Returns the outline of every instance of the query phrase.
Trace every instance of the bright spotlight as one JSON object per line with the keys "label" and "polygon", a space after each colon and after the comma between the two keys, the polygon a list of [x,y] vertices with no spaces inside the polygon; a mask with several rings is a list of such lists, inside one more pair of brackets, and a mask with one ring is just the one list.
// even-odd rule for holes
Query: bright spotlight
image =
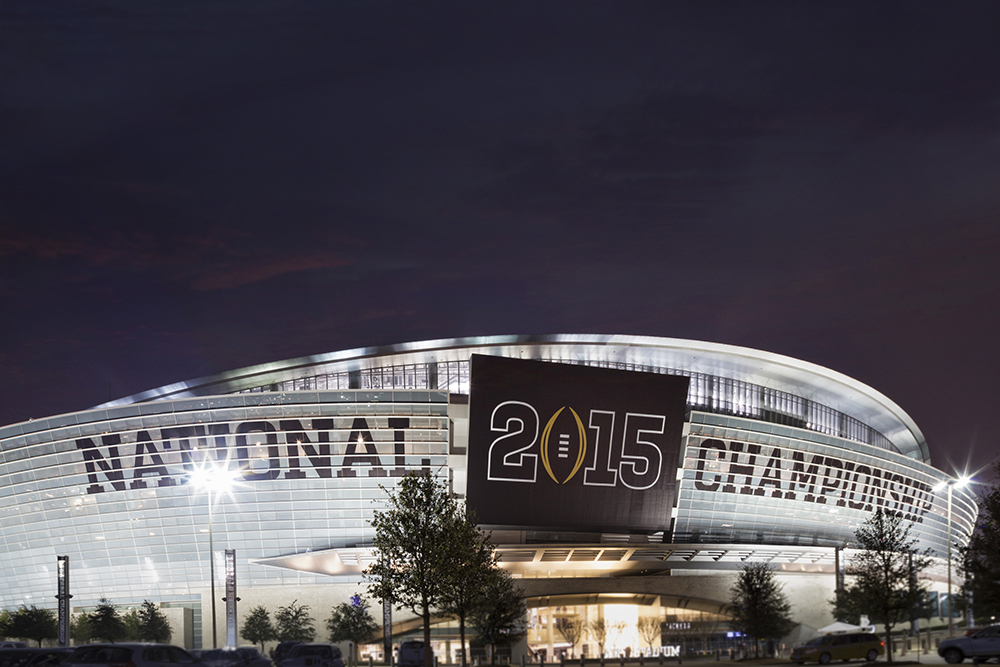
{"label": "bright spotlight", "polygon": [[189,472],[189,482],[196,490],[206,492],[211,496],[216,496],[220,494],[229,492],[237,483],[239,471],[231,469],[228,461],[222,462],[212,462],[206,460]]}
{"label": "bright spotlight", "polygon": [[212,618],[212,648],[218,648],[217,635],[217,621],[215,587],[215,567],[213,529],[213,505],[218,502],[221,495],[226,494],[232,496],[231,489],[237,482],[238,470],[232,470],[228,456],[225,461],[216,461],[206,458],[189,472],[189,483],[196,492],[205,491],[208,497],[208,511],[209,563]]}

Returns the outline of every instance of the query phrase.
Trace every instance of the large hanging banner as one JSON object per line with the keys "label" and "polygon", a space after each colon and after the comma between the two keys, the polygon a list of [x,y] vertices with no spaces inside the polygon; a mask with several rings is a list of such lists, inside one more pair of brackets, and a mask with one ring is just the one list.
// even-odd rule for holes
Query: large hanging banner
{"label": "large hanging banner", "polygon": [[57,556],[57,584],[58,616],[58,638],[59,646],[64,647],[69,645],[70,636],[70,622],[71,618],[70,607],[70,600],[72,596],[69,589],[69,556]]}
{"label": "large hanging banner", "polygon": [[481,525],[651,532],[669,529],[674,499],[688,384],[686,377],[476,355],[472,355],[467,500]]}
{"label": "large hanging banner", "polygon": [[240,599],[236,592],[237,585],[236,576],[236,551],[228,549],[225,552],[225,567],[226,597],[223,599],[226,603],[227,648],[237,648],[237,603]]}

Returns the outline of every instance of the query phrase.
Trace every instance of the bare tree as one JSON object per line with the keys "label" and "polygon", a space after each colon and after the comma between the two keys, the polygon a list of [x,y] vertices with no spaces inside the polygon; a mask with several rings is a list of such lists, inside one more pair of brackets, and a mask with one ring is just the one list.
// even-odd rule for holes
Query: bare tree
{"label": "bare tree", "polygon": [[651,649],[654,641],[660,641],[662,634],[662,624],[660,618],[656,616],[643,616],[638,619],[637,624],[637,630],[640,637],[647,645]]}
{"label": "bare tree", "polygon": [[618,641],[629,625],[623,621],[614,621],[609,623],[606,622],[607,630],[607,639],[608,643],[613,645],[618,643]]}
{"label": "bare tree", "polygon": [[605,650],[605,645],[608,639],[609,625],[601,618],[590,622],[587,627],[588,632],[599,647],[599,655],[603,657]]}
{"label": "bare tree", "polygon": [[571,653],[575,653],[575,647],[583,638],[587,631],[587,624],[577,616],[571,617],[562,617],[555,619],[555,628],[571,646]]}

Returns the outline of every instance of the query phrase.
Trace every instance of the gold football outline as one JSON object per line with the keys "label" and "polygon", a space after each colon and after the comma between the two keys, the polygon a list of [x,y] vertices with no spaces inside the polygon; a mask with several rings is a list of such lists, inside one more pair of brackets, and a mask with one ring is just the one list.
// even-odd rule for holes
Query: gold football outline
{"label": "gold football outline", "polygon": [[569,408],[577,424],[580,440],[580,445],[577,458],[574,467],[566,479],[561,482],[556,478],[551,468],[549,460],[549,436],[554,423],[566,406],[564,406],[557,410],[549,420],[544,428],[541,442],[541,456],[544,467],[550,478],[558,484],[565,484],[573,478],[580,468],[585,458],[587,446],[586,437],[586,432],[581,419],[572,407]]}

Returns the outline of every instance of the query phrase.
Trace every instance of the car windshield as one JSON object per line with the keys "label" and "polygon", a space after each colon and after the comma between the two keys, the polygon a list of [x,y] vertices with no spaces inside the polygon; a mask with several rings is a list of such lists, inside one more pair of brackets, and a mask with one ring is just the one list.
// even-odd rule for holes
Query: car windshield
{"label": "car windshield", "polygon": [[829,637],[825,636],[820,636],[822,637],[817,637],[811,640],[804,645],[806,646],[813,646],[824,645],[829,641]]}
{"label": "car windshield", "polygon": [[238,649],[212,649],[202,653],[201,657],[204,662],[238,662],[244,658]]}
{"label": "car windshield", "polygon": [[66,661],[75,664],[82,664],[92,663],[105,664],[113,662],[118,663],[131,661],[132,653],[131,649],[118,647],[96,646],[91,647],[84,647],[79,649]]}
{"label": "car windshield", "polygon": [[0,655],[0,667],[19,667],[27,663],[34,657],[35,653],[26,650],[22,651],[18,650],[4,650]]}

